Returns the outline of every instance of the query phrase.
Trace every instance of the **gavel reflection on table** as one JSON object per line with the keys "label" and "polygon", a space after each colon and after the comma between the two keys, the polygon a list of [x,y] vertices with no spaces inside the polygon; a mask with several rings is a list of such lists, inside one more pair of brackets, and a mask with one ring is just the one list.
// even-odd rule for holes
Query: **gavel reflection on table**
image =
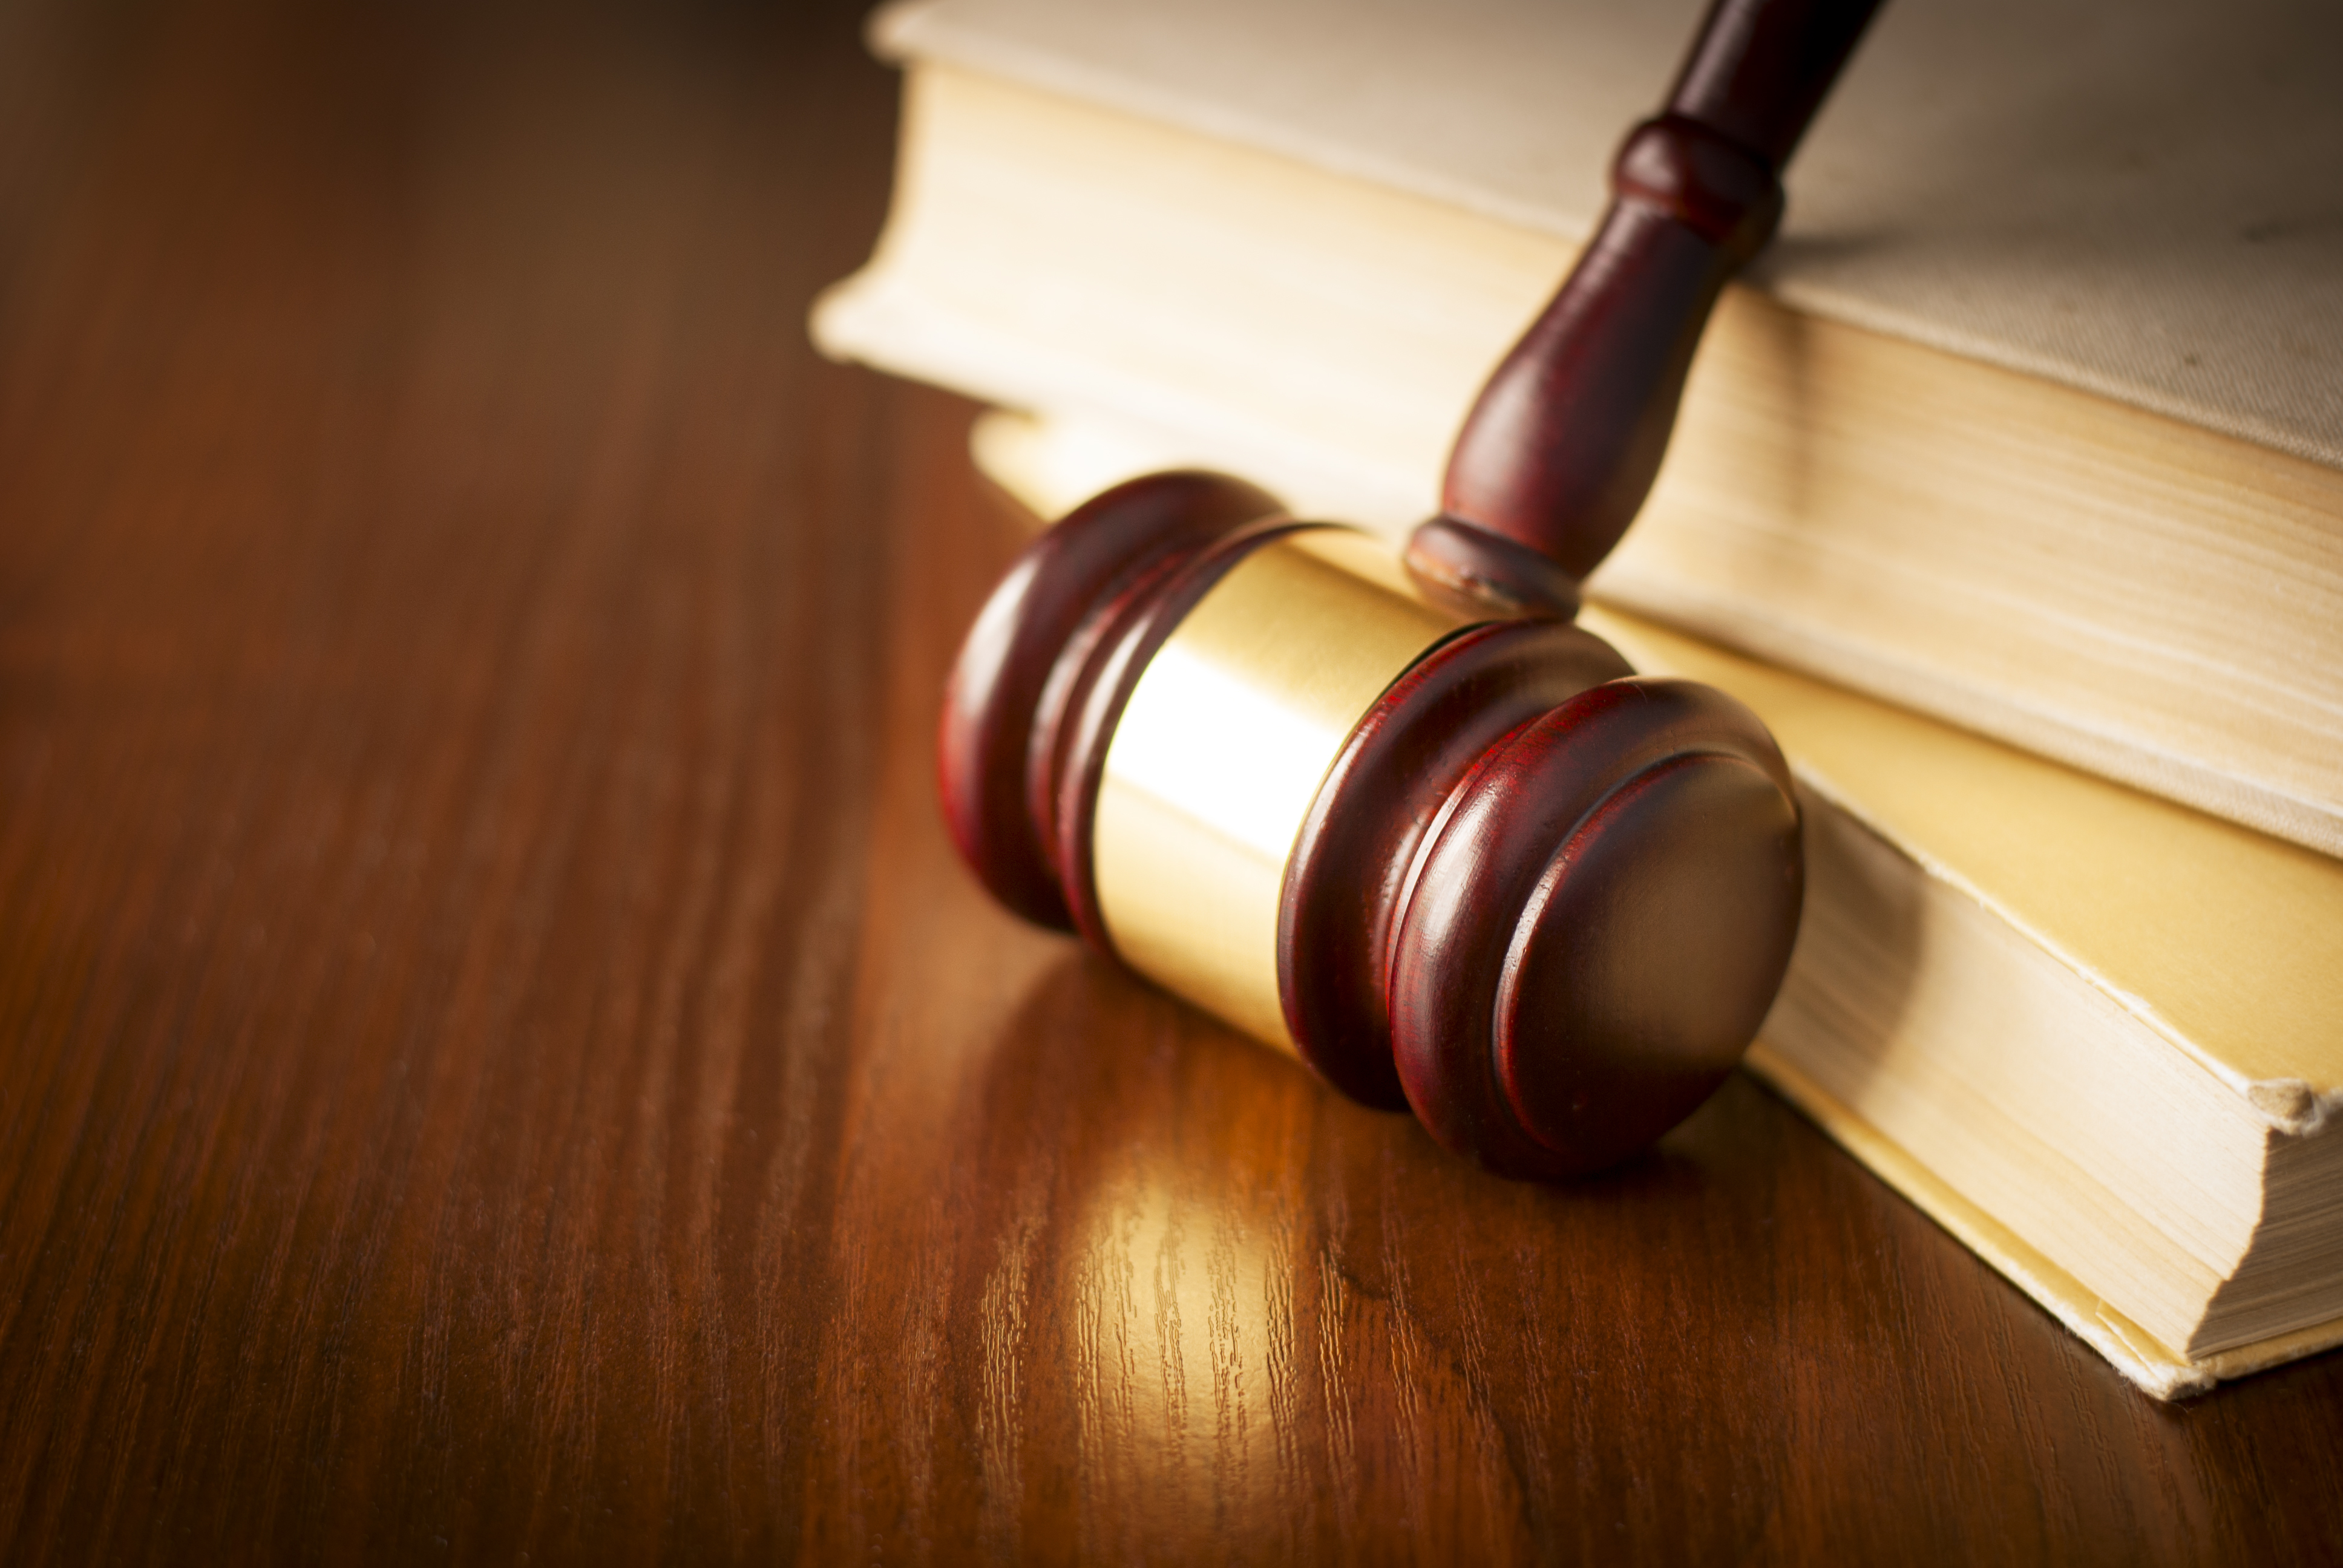
{"label": "gavel reflection on table", "polygon": [[960,853],[997,899],[1031,921],[1064,928],[1252,1034],[1290,1049],[1338,1088],[1369,1105],[1412,1108],[1441,1143],[1509,1175],[1551,1179],[1604,1168],[1639,1151],[1696,1108],[1739,1060],[1782,983],[1805,887],[1800,818],[1784,759],[1760,721],[1729,696],[1693,682],[1638,676],[1611,646],[1573,623],[1580,584],[1625,531],[1658,470],[1696,341],[1723,285],[1771,236],[1784,207],[1779,173],[1875,8],[1876,0],[1717,0],[1660,115],[1633,129],[1614,161],[1610,208],[1562,287],[1484,386],[1450,454],[1440,515],[1415,529],[1402,558],[1359,529],[1292,518],[1273,497],[1232,477],[1186,471],[1140,477],[1089,500],[1037,539],[991,595],[958,656],[940,732],[944,813]]}

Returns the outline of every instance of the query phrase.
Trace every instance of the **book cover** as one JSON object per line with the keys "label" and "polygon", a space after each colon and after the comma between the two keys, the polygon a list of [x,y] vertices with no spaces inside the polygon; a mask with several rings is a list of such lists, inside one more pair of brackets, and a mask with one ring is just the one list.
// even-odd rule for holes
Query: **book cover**
{"label": "book cover", "polygon": [[[2148,100],[2095,82],[2102,125],[2060,122],[2061,72],[2004,60],[2019,34],[2109,59],[2131,86],[2199,62],[2170,124],[2205,133],[2246,81],[2326,24],[2249,16],[2233,35],[2161,13],[2126,33],[2106,5],[2024,16],[1930,11],[1857,57],[1873,95],[1828,112],[1793,178],[1793,224],[1752,286],[1728,297],[1696,369],[1677,447],[1645,518],[1595,580],[1592,622],[1644,668],[1720,684],[1767,719],[1800,770],[1813,871],[1806,934],[1752,1065],[1846,1146],[2153,1393],[2169,1398],[2343,1340],[2343,1143],[2327,1131],[2343,1091],[2343,864],[2305,847],[2343,849],[2343,417],[2333,397],[2343,234],[2275,219],[2300,245],[2274,262],[2205,241],[2237,201],[2278,200],[2242,142],[2131,145],[2138,180],[2101,166]],[[991,416],[976,438],[987,468],[1046,514],[1107,480],[1168,460],[1207,460],[1395,528],[1428,512],[1440,455],[1473,387],[1565,267],[1617,131],[1653,102],[1693,15],[1600,7],[1557,13],[1493,0],[1462,12],[1284,10],[943,0],[889,13],[879,35],[915,62],[896,217],[870,268],[824,301],[816,327],[827,347],[1048,417]],[[2254,122],[2312,161],[2338,118],[2313,66],[2289,55]],[[1681,634],[1685,626],[2234,819],[2229,822]],[[1974,152],[1906,203],[1905,163]],[[2141,238],[2161,222],[2188,232],[2143,271]],[[2208,333],[2226,345],[2218,375],[2183,363]]]}
{"label": "book cover", "polygon": [[[1976,115],[2015,116],[2046,86],[1997,74],[1936,35],[1954,25],[1927,7],[1887,12],[1792,172],[1792,219],[1748,288],[1729,291],[1695,367],[1676,441],[1644,517],[1591,585],[1597,597],[2330,852],[2343,851],[2343,470],[2336,467],[2338,232],[2286,218],[2286,242],[2244,244],[2224,202],[2269,199],[2258,140],[2215,134],[2213,100],[2175,111],[2192,139],[2132,182],[2102,179],[2099,144],[2044,143],[2031,240],[1986,256],[1983,238],[2018,223],[2005,149],[1975,152],[1977,201],[1912,211],[1884,195],[1903,166],[1970,157]],[[831,351],[938,380],[1152,460],[1201,460],[1262,477],[1309,509],[1400,529],[1431,510],[1444,447],[1475,385],[1565,267],[1618,127],[1656,96],[1683,20],[1492,3],[1457,15],[1378,9],[1344,37],[1338,65],[1296,61],[1286,95],[1268,85],[1322,15],[1310,6],[1262,15],[1106,5],[1055,30],[1045,0],[948,0],[890,14],[881,35],[915,55],[898,216],[871,266],[825,301],[816,328]],[[2001,46],[2055,35],[2135,86],[2201,55],[2206,94],[2287,56],[2247,122],[2278,138],[2298,211],[2343,120],[2310,20],[2239,15],[2217,41],[2158,13],[2132,37],[2107,8],[2080,7],[2026,33],[2014,11],[1961,13]],[[2208,333],[2241,358],[2200,386],[2142,346],[2169,339],[2185,360]],[[2061,246],[2097,257],[2107,241],[2127,259],[2093,279],[2042,259]],[[2143,238],[2157,223],[2196,236],[2178,249]]]}

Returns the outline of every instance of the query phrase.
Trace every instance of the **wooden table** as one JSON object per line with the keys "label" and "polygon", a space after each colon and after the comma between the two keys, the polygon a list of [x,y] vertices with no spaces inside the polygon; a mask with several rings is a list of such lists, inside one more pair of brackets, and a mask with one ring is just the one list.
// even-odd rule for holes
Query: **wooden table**
{"label": "wooden table", "polygon": [[1641,1165],[1567,1191],[1505,1184],[1440,1155],[1409,1121],[1353,1108],[1272,1055],[988,906],[950,858],[930,799],[930,732],[944,662],[1021,527],[966,466],[967,405],[816,360],[802,330],[810,293],[864,257],[884,208],[894,85],[860,55],[851,10],[741,6],[26,3],[0,13],[0,1558],[12,1562],[408,1559],[1286,1559],[2306,1561],[2343,1550],[2343,1358],[2320,1359],[2175,1409],[2153,1403],[1751,1081],[1737,1081]]}

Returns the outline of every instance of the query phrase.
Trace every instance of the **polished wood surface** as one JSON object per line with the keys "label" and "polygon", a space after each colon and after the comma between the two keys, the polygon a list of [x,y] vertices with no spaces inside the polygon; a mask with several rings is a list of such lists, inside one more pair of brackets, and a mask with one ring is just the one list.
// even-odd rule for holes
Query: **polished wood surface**
{"label": "polished wood surface", "polygon": [[1022,537],[968,472],[963,404],[814,360],[801,327],[810,292],[864,256],[885,201],[894,91],[840,12],[687,6],[51,3],[0,10],[0,1561],[1131,1560],[2311,1562],[2343,1552],[2343,1359],[2323,1357],[2175,1409],[2154,1404],[1763,1091],[1739,1078],[1640,1164],[1577,1188],[1504,1183],[999,909],[957,864],[933,799],[940,684],[961,630]]}

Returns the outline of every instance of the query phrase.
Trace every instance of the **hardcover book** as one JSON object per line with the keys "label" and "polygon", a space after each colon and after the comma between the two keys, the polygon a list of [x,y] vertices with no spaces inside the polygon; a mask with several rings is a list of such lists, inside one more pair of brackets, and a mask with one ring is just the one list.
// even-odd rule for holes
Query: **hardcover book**
{"label": "hardcover book", "polygon": [[[1728,691],[1764,719],[1793,763],[1806,827],[1805,910],[1787,980],[1748,1058],[1752,1070],[2149,1392],[2169,1399],[2343,1342],[2343,862],[1601,606],[1580,618],[1644,672],[1694,678]],[[994,445],[992,476],[1041,518],[1081,498],[1007,457],[1031,447]]]}
{"label": "hardcover book", "polygon": [[[1791,223],[1711,327],[1654,500],[1593,583],[1588,622],[1644,669],[1721,685],[1768,721],[1799,774],[1810,880],[1797,955],[1750,1064],[1851,1151],[2159,1398],[2343,1341],[2343,229],[2315,221],[2320,170],[2343,166],[2332,21],[2288,14],[1910,5],[1887,9],[1791,172]],[[876,257],[818,308],[825,347],[986,398],[978,460],[1042,517],[1142,467],[1200,461],[1269,483],[1299,508],[1403,529],[1433,511],[1443,453],[1475,386],[1567,268],[1617,136],[1659,97],[1694,9],[1499,1],[1415,8],[940,0],[881,14],[879,42],[910,66],[897,205]]]}
{"label": "hardcover book", "polygon": [[[2343,231],[2328,209],[2343,154],[2343,10],[2292,6],[1912,4],[1886,7],[1792,168],[1786,226],[1717,312],[1694,367],[1671,455],[1644,515],[1590,584],[1595,598],[2315,847],[2343,853]],[[1433,511],[1443,452],[1475,387],[1561,276],[1599,205],[1611,146],[1659,98],[1694,7],[1475,0],[1451,5],[940,0],[881,13],[877,40],[910,65],[899,197],[877,256],[817,310],[825,347],[1031,413],[1100,474],[1179,459],[1248,474],[1312,511],[1402,530]]]}

